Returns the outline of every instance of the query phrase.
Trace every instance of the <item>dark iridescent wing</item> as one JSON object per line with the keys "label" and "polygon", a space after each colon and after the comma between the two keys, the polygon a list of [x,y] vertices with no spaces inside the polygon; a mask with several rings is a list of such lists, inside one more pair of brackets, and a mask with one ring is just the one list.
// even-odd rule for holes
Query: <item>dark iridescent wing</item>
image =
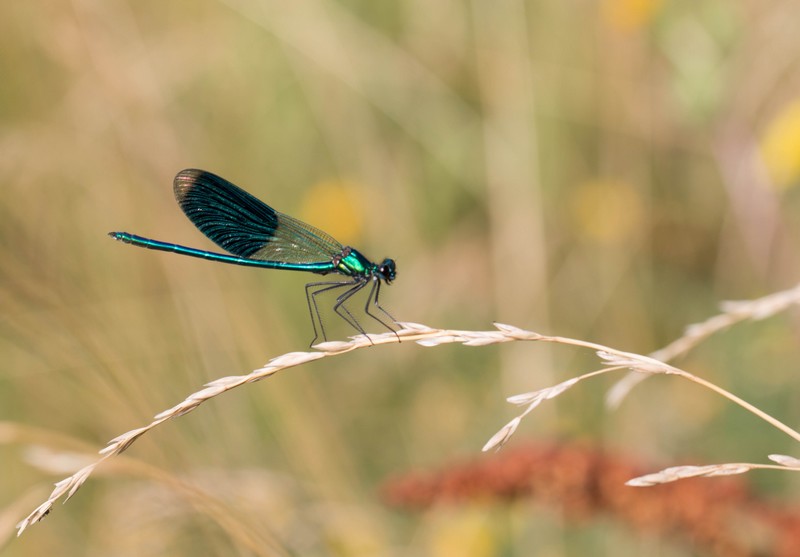
{"label": "dark iridescent wing", "polygon": [[261,201],[223,178],[202,170],[189,169],[179,172],[174,181],[174,192],[179,205],[186,215],[200,231],[220,247],[237,256],[263,261],[277,261],[289,263],[313,263],[327,261],[340,254],[343,248],[341,244],[324,232],[289,216],[276,211]]}

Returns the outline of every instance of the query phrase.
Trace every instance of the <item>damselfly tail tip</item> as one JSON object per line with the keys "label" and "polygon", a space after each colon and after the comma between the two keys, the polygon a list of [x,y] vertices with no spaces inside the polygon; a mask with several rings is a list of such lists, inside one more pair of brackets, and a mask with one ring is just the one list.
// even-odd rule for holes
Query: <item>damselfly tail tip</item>
{"label": "damselfly tail tip", "polygon": [[128,243],[129,234],[125,232],[109,232],[108,235],[116,240]]}

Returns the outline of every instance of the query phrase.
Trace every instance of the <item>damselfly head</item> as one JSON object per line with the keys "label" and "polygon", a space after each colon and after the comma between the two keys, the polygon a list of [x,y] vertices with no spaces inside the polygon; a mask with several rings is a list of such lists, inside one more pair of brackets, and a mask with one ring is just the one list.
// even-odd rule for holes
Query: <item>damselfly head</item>
{"label": "damselfly head", "polygon": [[395,279],[396,275],[396,265],[394,260],[389,258],[385,258],[382,262],[377,269],[377,274],[384,280],[388,283],[390,283]]}

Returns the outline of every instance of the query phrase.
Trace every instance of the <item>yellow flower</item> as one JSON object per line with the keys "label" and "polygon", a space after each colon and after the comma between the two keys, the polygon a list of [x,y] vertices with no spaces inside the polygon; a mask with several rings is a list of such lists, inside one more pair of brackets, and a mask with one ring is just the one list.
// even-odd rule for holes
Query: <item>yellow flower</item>
{"label": "yellow flower", "polygon": [[760,146],[765,166],[775,186],[782,189],[787,188],[797,183],[800,176],[800,98],[783,108],[769,124],[764,132]]}
{"label": "yellow flower", "polygon": [[485,511],[476,508],[444,516],[438,521],[434,537],[431,541],[430,555],[437,557],[487,557],[498,554],[497,543],[489,520]]}
{"label": "yellow flower", "polygon": [[641,197],[631,185],[623,181],[597,179],[580,184],[573,192],[570,205],[573,219],[579,233],[587,239],[604,244],[618,244],[636,236],[642,225],[644,213]]}
{"label": "yellow flower", "polygon": [[612,28],[623,31],[635,30],[646,26],[654,17],[657,13],[662,3],[662,0],[605,0],[602,5],[602,13],[604,18]]}
{"label": "yellow flower", "polygon": [[344,245],[351,245],[359,239],[362,230],[363,220],[363,208],[360,202],[359,185],[353,182],[344,180],[325,180],[317,183],[308,190],[300,211],[300,218],[306,222],[328,233]]}

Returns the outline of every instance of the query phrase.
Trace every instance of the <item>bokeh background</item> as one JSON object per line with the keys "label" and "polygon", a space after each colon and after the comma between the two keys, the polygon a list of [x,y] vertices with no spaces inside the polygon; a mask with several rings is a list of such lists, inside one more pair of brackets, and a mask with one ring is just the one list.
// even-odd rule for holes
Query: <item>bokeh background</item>
{"label": "bokeh background", "polygon": [[[383,291],[383,302],[398,318],[438,327],[485,330],[498,321],[647,354],[680,336],[685,326],[714,314],[720,300],[752,298],[793,286],[800,275],[800,62],[799,5],[793,0],[586,0],[549,1],[193,0],[45,0],[0,3],[0,514],[0,555],[431,555],[435,556],[696,555],[692,539],[649,532],[600,511],[574,521],[558,500],[485,498],[412,510],[393,507],[380,495],[385,478],[483,459],[481,445],[516,412],[503,398],[541,388],[599,366],[590,352],[526,343],[489,347],[390,345],[328,358],[224,395],[147,435],[91,478],[72,500],[16,540],[13,528],[84,457],[217,377],[246,373],[279,354],[306,349],[312,335],[303,294],[304,275],[238,268],[113,243],[106,233],[118,229],[205,249],[213,247],[185,218],[172,198],[171,178],[186,166],[215,171],[281,210],[309,221],[377,260],[389,255],[398,261],[398,280]],[[508,447],[582,444],[659,467],[675,464],[765,460],[768,453],[798,454],[790,439],[716,396],[673,378],[659,377],[642,384],[615,413],[602,406],[611,378],[583,384],[535,411]],[[678,364],[737,393],[791,425],[800,422],[797,314],[742,325],[707,342]],[[748,486],[770,508],[796,504],[800,483],[788,473],[754,473]],[[738,531],[745,548],[769,543],[768,534],[744,520]],[[329,319],[332,338],[353,333]]]}

